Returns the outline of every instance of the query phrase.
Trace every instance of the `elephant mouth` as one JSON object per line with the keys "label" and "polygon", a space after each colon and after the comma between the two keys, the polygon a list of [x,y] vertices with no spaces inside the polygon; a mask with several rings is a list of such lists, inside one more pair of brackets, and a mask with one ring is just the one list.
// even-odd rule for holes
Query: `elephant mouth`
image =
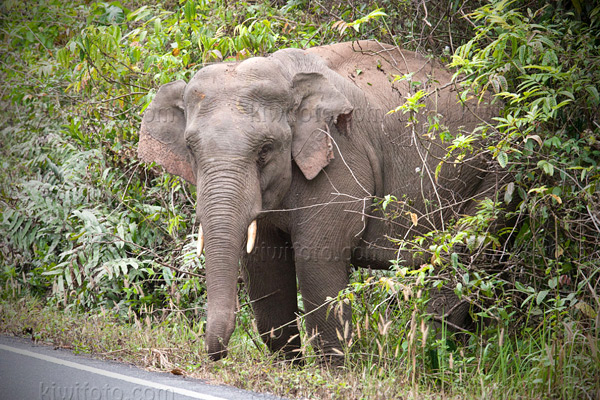
{"label": "elephant mouth", "polygon": [[[255,218],[248,227],[247,234],[246,252],[249,254],[253,251],[256,240],[257,228],[257,222]],[[202,226],[200,223],[198,230],[197,252],[197,256],[200,257],[204,249],[204,235]]]}
{"label": "elephant mouth", "polygon": [[[248,227],[248,239],[246,243],[246,253],[250,254],[254,249],[254,245],[256,242],[256,235],[257,225],[256,220],[252,220],[252,221]],[[196,254],[199,258],[204,250],[204,232],[202,228],[202,223],[198,227],[198,242],[196,248]]]}

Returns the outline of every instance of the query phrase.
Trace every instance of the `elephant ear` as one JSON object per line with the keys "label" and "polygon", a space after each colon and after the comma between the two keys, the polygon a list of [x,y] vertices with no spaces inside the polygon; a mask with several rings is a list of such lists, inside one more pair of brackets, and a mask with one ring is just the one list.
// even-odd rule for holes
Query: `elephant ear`
{"label": "elephant ear", "polygon": [[179,80],[161,86],[152,102],[145,112],[142,120],[138,148],[138,155],[142,161],[155,162],[161,165],[170,173],[180,176],[192,184],[196,184],[195,178],[192,166],[192,156],[187,146],[184,135],[186,126],[186,120],[183,105],[183,92],[186,86],[185,81]]}
{"label": "elephant ear", "polygon": [[299,73],[294,76],[292,83],[292,88],[295,98],[295,120],[293,125],[292,156],[298,166],[308,180],[315,178],[322,169],[327,166],[334,157],[331,138],[328,133],[328,127],[330,123],[334,123],[345,134],[353,107],[345,96],[332,85],[321,73],[312,73]]}

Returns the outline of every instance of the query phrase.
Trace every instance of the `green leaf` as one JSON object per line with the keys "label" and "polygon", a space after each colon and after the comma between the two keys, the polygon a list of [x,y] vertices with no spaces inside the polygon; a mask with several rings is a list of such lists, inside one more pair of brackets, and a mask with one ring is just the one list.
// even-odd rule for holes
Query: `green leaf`
{"label": "green leaf", "polygon": [[386,195],[382,204],[382,209],[385,211],[388,205],[392,202],[396,202],[397,200],[395,196],[391,195]]}
{"label": "green leaf", "polygon": [[548,290],[544,290],[539,292],[536,298],[536,302],[538,305],[542,303],[547,296],[549,292]]}
{"label": "green leaf", "polygon": [[499,163],[502,168],[506,168],[506,167],[508,163],[508,155],[504,151],[500,151],[497,156],[497,159]]}
{"label": "green leaf", "polygon": [[63,273],[65,271],[62,269],[53,269],[51,270],[42,272],[41,276],[42,275],[47,276],[59,275]]}
{"label": "green leaf", "polygon": [[185,18],[189,24],[192,24],[196,18],[195,2],[191,0],[188,0],[184,7],[184,14]]}
{"label": "green leaf", "polygon": [[388,15],[384,12],[383,12],[381,8],[378,8],[367,15],[354,21],[347,24],[347,26],[353,27],[357,32],[359,31],[361,24],[365,23],[372,19],[376,19],[383,16],[387,16]]}
{"label": "green leaf", "polygon": [[567,90],[558,91],[560,92],[558,93],[561,94],[565,96],[571,98],[569,99],[575,100],[575,98],[572,92]]}
{"label": "green leaf", "polygon": [[546,66],[549,65],[558,65],[558,58],[556,54],[553,50],[549,50],[545,52],[542,60],[542,64]]}
{"label": "green leaf", "polygon": [[553,176],[554,172],[554,167],[552,164],[545,160],[539,160],[537,164],[538,168],[540,168],[548,175]]}
{"label": "green leaf", "polygon": [[172,282],[173,278],[173,274],[171,269],[166,267],[163,267],[162,270],[163,279],[165,280],[166,285],[170,286]]}
{"label": "green leaf", "polygon": [[459,266],[459,261],[458,254],[454,252],[451,255],[451,261],[453,268],[458,268]]}
{"label": "green leaf", "polygon": [[510,182],[507,186],[505,192],[504,197],[504,201],[507,205],[508,204],[512,201],[515,187],[514,182]]}
{"label": "green leaf", "polygon": [[136,22],[144,18],[150,14],[151,14],[152,10],[148,9],[148,6],[143,6],[138,9],[132,12],[127,15],[127,20],[130,21]]}
{"label": "green leaf", "polygon": [[589,93],[593,100],[596,105],[600,104],[600,95],[596,87],[591,85],[587,86],[586,87],[586,91]]}

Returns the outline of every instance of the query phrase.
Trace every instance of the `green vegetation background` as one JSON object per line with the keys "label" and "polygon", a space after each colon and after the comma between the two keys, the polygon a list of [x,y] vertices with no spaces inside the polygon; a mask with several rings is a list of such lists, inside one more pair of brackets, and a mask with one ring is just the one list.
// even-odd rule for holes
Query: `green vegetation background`
{"label": "green vegetation background", "polygon": [[[317,398],[600,398],[600,245],[600,93],[600,5],[577,1],[366,1],[307,0],[239,2],[208,0],[105,2],[41,0],[24,3],[8,0],[1,4],[0,137],[0,331],[160,369],[290,396]],[[454,71],[464,99],[488,91],[503,101],[504,110],[495,122],[467,136],[453,136],[431,119],[429,130],[451,142],[446,162],[456,161],[473,151],[469,144],[484,135],[490,146],[482,150],[516,177],[496,198],[482,203],[480,212],[440,231],[398,245],[432,253],[431,264],[412,271],[397,263],[389,273],[354,272],[352,286],[333,301],[353,302],[351,354],[343,371],[321,369],[307,345],[305,368],[292,367],[272,359],[258,339],[242,286],[238,323],[229,360],[209,364],[201,346],[206,299],[202,261],[194,254],[194,193],[186,183],[136,159],[136,144],[141,115],[161,84],[177,79],[189,79],[203,64],[266,54],[285,47],[305,47],[369,37],[439,58]],[[472,319],[481,323],[477,332],[460,336],[428,335],[427,290],[444,282],[456,284],[456,293],[472,303]],[[419,94],[398,107],[397,112],[419,113]],[[500,232],[487,231],[491,220],[509,218],[512,226]],[[519,204],[515,213],[504,210],[511,201]],[[397,199],[387,197],[380,202],[383,208]]]}

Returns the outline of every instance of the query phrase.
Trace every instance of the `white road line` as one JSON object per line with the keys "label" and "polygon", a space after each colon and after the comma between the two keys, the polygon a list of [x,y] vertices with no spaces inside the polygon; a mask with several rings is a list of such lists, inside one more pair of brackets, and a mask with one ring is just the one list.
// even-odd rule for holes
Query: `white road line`
{"label": "white road line", "polygon": [[92,367],[61,359],[36,353],[29,351],[0,344],[0,349],[38,359],[48,362],[61,365],[80,370],[124,381],[135,384],[162,390],[167,390],[182,395],[201,400],[227,400],[227,399],[210,395],[198,393],[192,391],[141,379]]}

